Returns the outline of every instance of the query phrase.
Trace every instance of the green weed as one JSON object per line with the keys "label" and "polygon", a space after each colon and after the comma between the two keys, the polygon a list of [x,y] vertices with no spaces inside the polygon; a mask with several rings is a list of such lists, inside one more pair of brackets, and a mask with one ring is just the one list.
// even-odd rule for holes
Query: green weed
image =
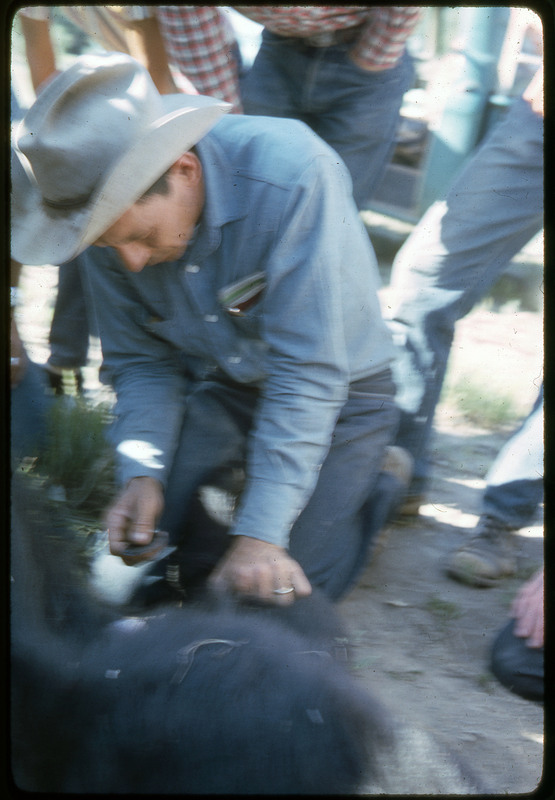
{"label": "green weed", "polygon": [[480,689],[481,689],[491,694],[496,683],[496,680],[492,673],[488,672],[485,672],[480,674],[476,677],[476,681]]}
{"label": "green weed", "polygon": [[49,485],[63,491],[64,498],[70,507],[92,513],[99,512],[105,508],[114,491],[114,460],[112,450],[105,435],[110,413],[106,405],[91,406],[79,397],[64,397],[53,403],[48,413],[46,445],[34,462],[33,471]]}
{"label": "green weed", "polygon": [[478,381],[470,375],[462,375],[452,382],[447,384],[441,398],[442,402],[451,405],[470,422],[484,428],[495,429],[515,424],[521,415],[514,398],[509,394],[500,393],[497,389],[493,390],[489,389],[486,382]]}
{"label": "green weed", "polygon": [[450,601],[445,601],[438,597],[432,597],[425,603],[425,609],[437,618],[440,622],[445,623],[461,616],[461,612],[457,604]]}

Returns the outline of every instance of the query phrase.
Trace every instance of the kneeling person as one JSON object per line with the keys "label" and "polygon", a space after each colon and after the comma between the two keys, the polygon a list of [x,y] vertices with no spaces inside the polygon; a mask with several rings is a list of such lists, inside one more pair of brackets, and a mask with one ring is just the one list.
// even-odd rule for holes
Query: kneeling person
{"label": "kneeling person", "polygon": [[[377,491],[385,449],[394,436],[397,420],[390,369],[393,348],[376,299],[379,279],[375,257],[352,198],[350,178],[338,155],[300,121],[226,115],[227,103],[200,96],[159,95],[145,70],[127,55],[82,56],[43,91],[22,122],[12,163],[12,256],[27,264],[60,263],[78,256],[101,335],[104,380],[111,382],[117,397],[112,435],[117,450],[121,490],[107,517],[112,552],[122,556],[129,546],[149,544],[156,526],[168,530],[189,580],[211,573],[211,583],[256,599],[285,604],[319,586],[334,600],[346,592],[364,564],[371,536],[383,522],[386,492]],[[244,466],[246,481],[230,528],[215,536],[192,535],[187,522],[199,487],[236,466]]]}

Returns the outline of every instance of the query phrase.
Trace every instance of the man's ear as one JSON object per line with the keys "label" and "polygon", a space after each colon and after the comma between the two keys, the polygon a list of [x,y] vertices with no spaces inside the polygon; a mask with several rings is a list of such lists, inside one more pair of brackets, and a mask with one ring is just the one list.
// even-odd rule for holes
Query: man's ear
{"label": "man's ear", "polygon": [[189,185],[198,185],[202,180],[202,166],[199,159],[194,152],[188,151],[180,156],[176,162],[170,168],[170,174],[185,178]]}

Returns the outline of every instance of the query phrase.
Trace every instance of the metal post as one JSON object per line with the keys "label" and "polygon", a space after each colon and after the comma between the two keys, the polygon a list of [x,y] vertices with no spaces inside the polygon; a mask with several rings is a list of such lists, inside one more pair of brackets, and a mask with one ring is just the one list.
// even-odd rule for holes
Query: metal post
{"label": "metal post", "polygon": [[490,94],[495,91],[497,79],[497,61],[500,54],[510,9],[506,7],[460,7],[460,15],[461,53],[464,57],[460,73],[456,77],[436,128],[430,131],[431,139],[424,165],[418,200],[418,211],[421,215],[431,203],[443,196],[453,179],[481,138],[484,126],[484,119]]}

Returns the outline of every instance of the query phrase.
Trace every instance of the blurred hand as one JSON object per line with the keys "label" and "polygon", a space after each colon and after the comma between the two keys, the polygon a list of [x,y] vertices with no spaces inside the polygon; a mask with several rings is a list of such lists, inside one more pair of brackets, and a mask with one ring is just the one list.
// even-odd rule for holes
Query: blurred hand
{"label": "blurred hand", "polygon": [[129,545],[147,545],[152,541],[158,520],[164,507],[163,490],[160,482],[150,477],[145,476],[132,479],[109,510],[105,521],[109,536],[110,550],[112,554],[122,557],[124,563],[131,565],[150,558],[152,554],[124,557],[123,553]]}
{"label": "blurred hand", "polygon": [[[301,567],[295,560],[291,558],[285,549],[261,540],[243,536],[236,536],[232,545],[211,575],[210,584],[217,590],[229,590],[242,595],[278,605],[288,605],[294,602],[296,597],[303,597],[311,594],[312,588]],[[293,587],[294,591],[282,594],[274,590],[289,589]]]}
{"label": "blurred hand", "polygon": [[527,639],[527,646],[534,648],[541,648],[544,643],[544,573],[542,568],[536,575],[521,588],[511,606],[511,616],[515,618],[514,632],[517,637]]}

